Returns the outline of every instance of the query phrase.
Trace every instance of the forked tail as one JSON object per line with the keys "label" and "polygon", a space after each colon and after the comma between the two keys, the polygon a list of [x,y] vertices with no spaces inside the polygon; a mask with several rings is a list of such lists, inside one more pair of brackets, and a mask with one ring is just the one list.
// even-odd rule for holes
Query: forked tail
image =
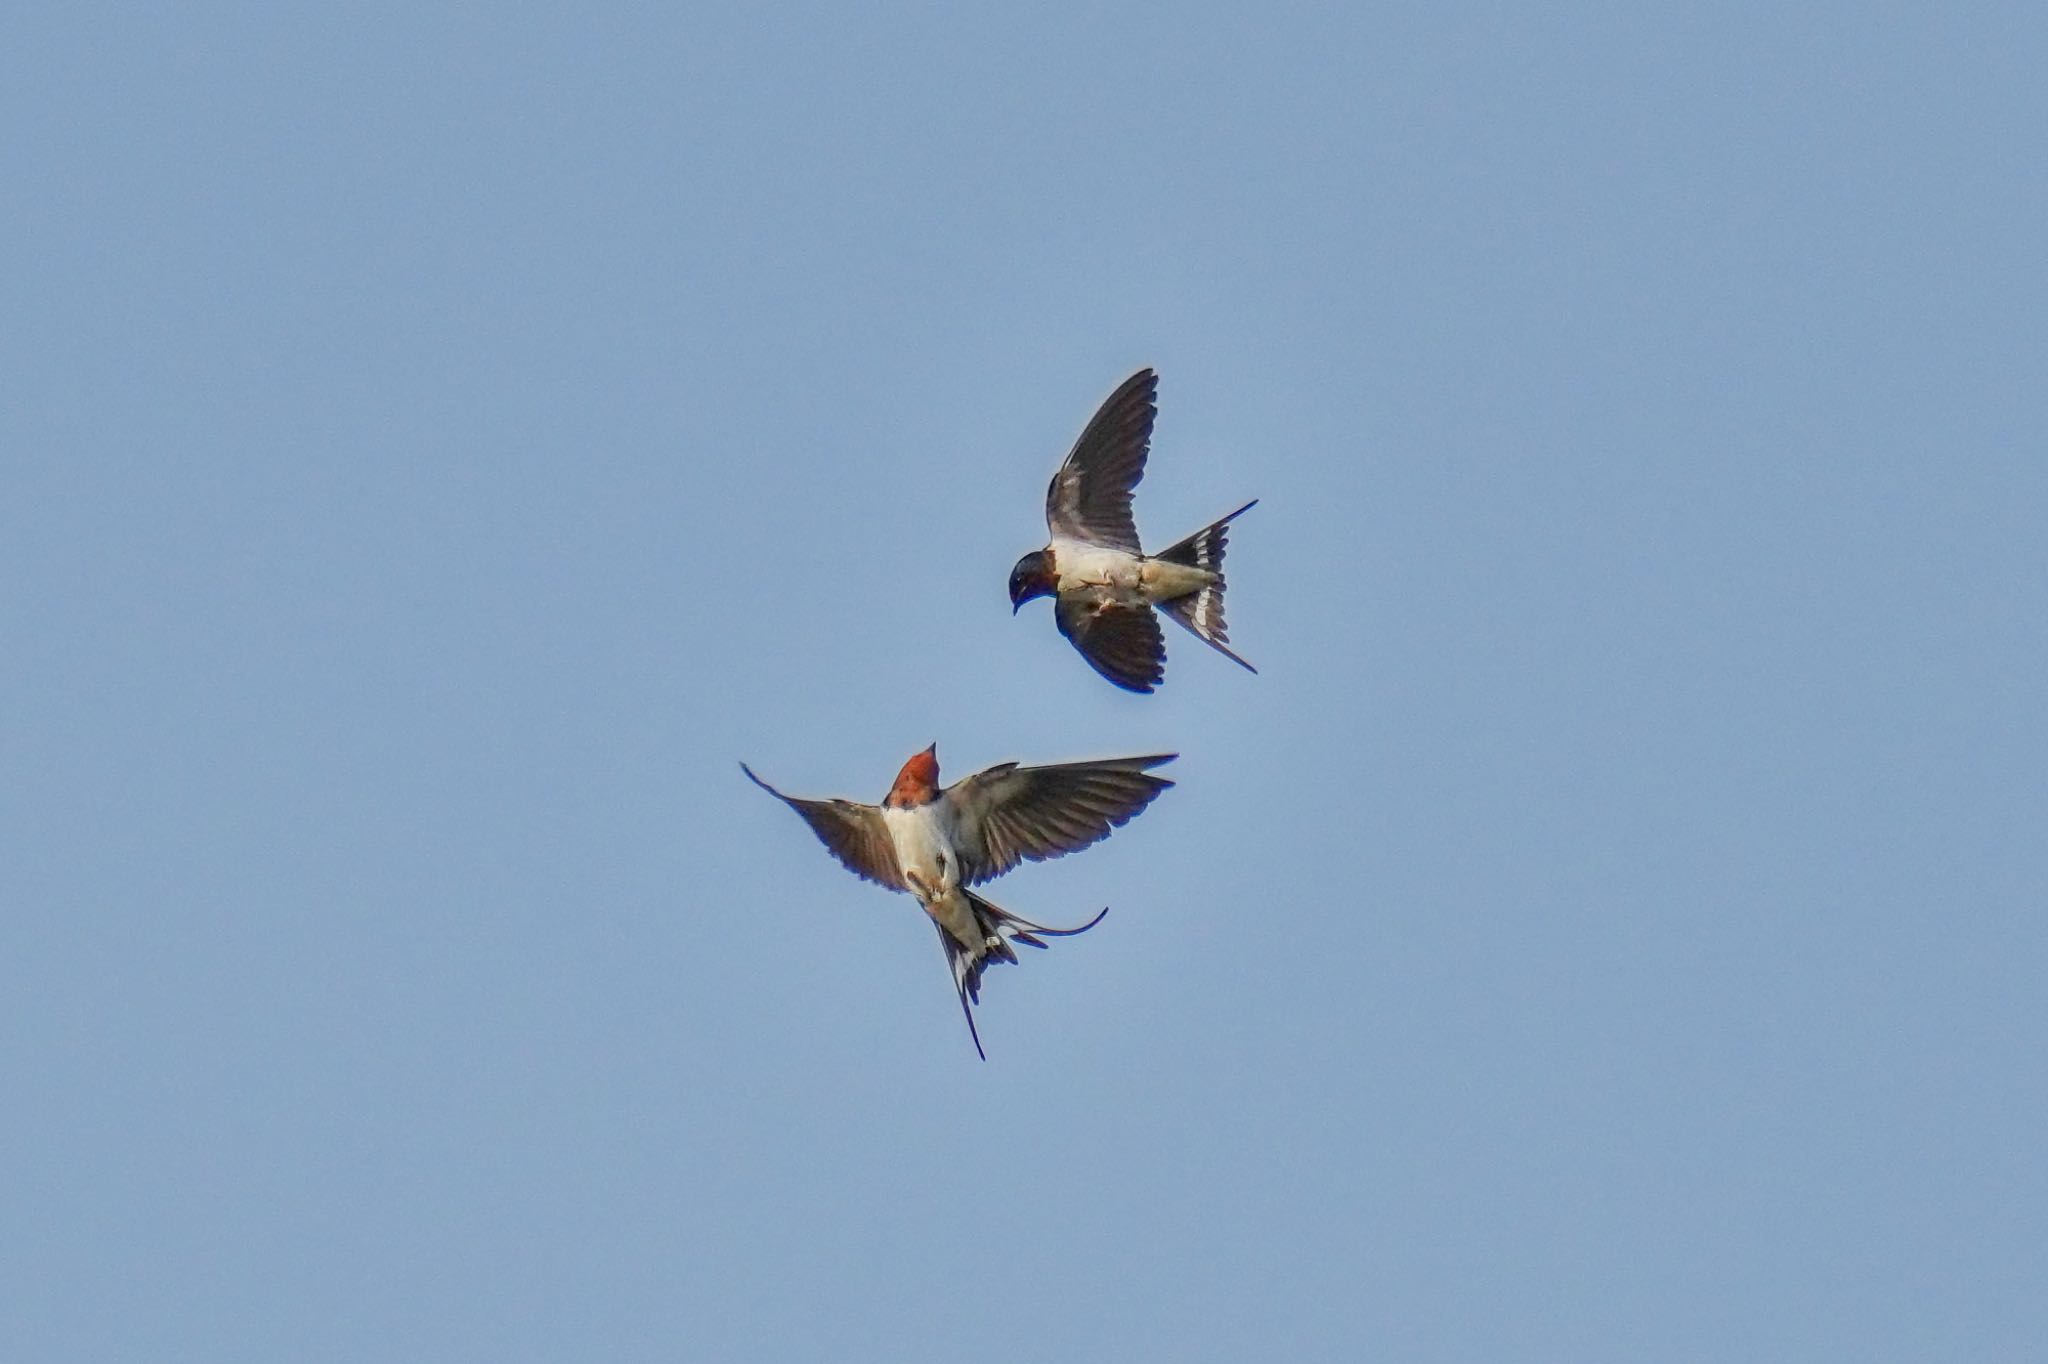
{"label": "forked tail", "polygon": [[1181,625],[1248,670],[1256,672],[1256,668],[1229,648],[1224,612],[1225,581],[1222,568],[1230,522],[1257,504],[1256,499],[1153,557],[1160,560],[1202,569],[1215,575],[1214,582],[1186,596],[1160,603],[1161,609]]}
{"label": "forked tail", "polygon": [[946,952],[962,1008],[978,1055],[985,1061],[987,1055],[980,1044],[971,1006],[979,1002],[978,992],[983,971],[992,963],[1019,961],[1010,944],[1017,941],[1042,950],[1048,946],[1040,937],[1071,936],[1085,932],[1100,922],[1107,912],[1106,908],[1085,923],[1075,928],[1052,928],[1033,922],[1000,908],[973,891],[962,888],[984,940],[976,949],[969,950],[941,925],[935,925]]}

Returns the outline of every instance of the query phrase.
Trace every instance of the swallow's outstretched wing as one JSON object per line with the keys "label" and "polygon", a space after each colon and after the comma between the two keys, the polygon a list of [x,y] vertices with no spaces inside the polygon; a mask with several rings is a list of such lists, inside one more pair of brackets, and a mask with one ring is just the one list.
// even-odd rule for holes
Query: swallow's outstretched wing
{"label": "swallow's outstretched wing", "polygon": [[[971,1007],[979,1002],[979,991],[982,975],[989,964],[1019,960],[1009,944],[1017,941],[1042,950],[1048,945],[1039,936],[1076,936],[1094,927],[1107,914],[1107,907],[1078,927],[1062,929],[1047,927],[1006,911],[971,891],[965,893],[984,937],[984,946],[970,953],[942,926],[937,926],[972,1040],[981,1059],[986,1060]],[[990,939],[998,943],[995,948],[986,945]]]}
{"label": "swallow's outstretched wing", "polygon": [[1135,816],[1173,782],[1148,771],[1176,756],[1166,754],[1032,767],[1001,763],[953,785],[944,793],[957,809],[962,884],[977,885],[1002,874],[1024,860],[1046,860],[1089,847]]}
{"label": "swallow's outstretched wing", "polygon": [[1047,523],[1054,536],[1140,553],[1140,544],[1131,511],[1131,493],[1143,476],[1155,413],[1156,373],[1148,367],[1131,376],[1102,404],[1051,481],[1047,498]]}
{"label": "swallow's outstretched wing", "polygon": [[855,875],[897,891],[908,889],[897,862],[895,851],[878,807],[836,798],[819,800],[787,796],[760,778],[744,763],[740,765],[749,779],[797,812],[836,859]]}
{"label": "swallow's outstretched wing", "polygon": [[1164,678],[1165,646],[1153,609],[1148,606],[1122,606],[1100,600],[1072,596],[1059,598],[1054,612],[1057,627],[1099,674],[1121,688],[1138,693],[1151,693]]}

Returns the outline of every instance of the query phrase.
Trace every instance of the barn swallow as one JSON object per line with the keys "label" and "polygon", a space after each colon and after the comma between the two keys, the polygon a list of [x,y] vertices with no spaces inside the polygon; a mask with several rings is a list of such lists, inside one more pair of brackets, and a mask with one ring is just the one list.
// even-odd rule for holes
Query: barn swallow
{"label": "barn swallow", "polygon": [[970,889],[1008,871],[1024,860],[1048,860],[1091,846],[1139,813],[1172,782],[1147,771],[1174,758],[1168,754],[1030,767],[999,763],[943,789],[939,787],[935,744],[906,761],[880,806],[839,799],[807,799],[787,796],[741,765],[748,778],[795,810],[841,865],[862,878],[915,896],[938,930],[977,1053],[985,1060],[973,1014],[982,973],[993,961],[1017,962],[1012,941],[1044,949],[1040,936],[1071,936],[1091,929],[1108,911],[1073,929],[1048,928],[999,908]]}
{"label": "barn swallow", "polygon": [[1143,476],[1156,409],[1157,374],[1148,367],[1131,376],[1100,406],[1050,483],[1046,512],[1051,542],[1017,561],[1008,580],[1014,615],[1024,602],[1039,596],[1054,596],[1056,626],[1097,672],[1120,688],[1149,694],[1163,680],[1165,651],[1154,607],[1248,670],[1257,670],[1227,646],[1222,565],[1229,523],[1256,504],[1256,499],[1156,555],[1143,554],[1132,516],[1131,494]]}

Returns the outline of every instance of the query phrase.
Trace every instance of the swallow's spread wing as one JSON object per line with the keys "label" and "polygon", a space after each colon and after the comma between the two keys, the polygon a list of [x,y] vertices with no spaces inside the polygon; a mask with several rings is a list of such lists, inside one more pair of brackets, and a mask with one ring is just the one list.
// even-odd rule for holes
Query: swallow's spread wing
{"label": "swallow's spread wing", "polygon": [[963,883],[980,884],[1013,868],[1022,860],[1045,860],[1083,849],[1104,838],[1141,811],[1172,782],[1147,770],[1173,759],[1167,754],[1023,768],[1013,763],[991,767],[948,788],[944,795],[955,803],[960,816],[959,837]]}
{"label": "swallow's spread wing", "polygon": [[1047,519],[1052,535],[1139,553],[1141,549],[1131,510],[1131,494],[1143,475],[1155,413],[1156,373],[1148,368],[1129,377],[1100,407],[1053,478],[1047,494]]}
{"label": "swallow's spread wing", "polygon": [[742,762],[741,767],[750,780],[795,810],[841,864],[858,876],[900,892],[908,889],[900,871],[894,849],[878,807],[840,799],[812,800],[788,796],[766,783]]}
{"label": "swallow's spread wing", "polygon": [[1164,678],[1165,645],[1152,607],[1128,607],[1077,597],[1061,597],[1055,609],[1056,626],[1099,674],[1118,686],[1134,692],[1150,693]]}

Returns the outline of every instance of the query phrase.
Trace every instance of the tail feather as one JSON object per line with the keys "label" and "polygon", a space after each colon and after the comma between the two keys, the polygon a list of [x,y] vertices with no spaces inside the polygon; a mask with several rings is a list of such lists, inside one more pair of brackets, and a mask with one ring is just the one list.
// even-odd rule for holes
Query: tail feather
{"label": "tail feather", "polygon": [[[1072,928],[1051,928],[1006,911],[972,891],[963,889],[985,942],[971,952],[941,925],[935,925],[947,955],[960,1003],[978,1054],[985,1062],[987,1056],[979,1040],[971,1005],[978,1004],[981,976],[990,964],[1019,961],[1010,943],[1019,942],[1043,950],[1047,945],[1037,936],[1072,936],[1088,931],[1108,913],[1106,908],[1082,925]],[[996,945],[991,947],[986,940],[994,938]]]}
{"label": "tail feather", "polygon": [[1189,595],[1159,604],[1173,620],[1249,671],[1257,672],[1256,668],[1229,648],[1224,606],[1226,585],[1223,569],[1229,523],[1257,504],[1256,499],[1153,557],[1161,560],[1202,569],[1215,575],[1215,581]]}

